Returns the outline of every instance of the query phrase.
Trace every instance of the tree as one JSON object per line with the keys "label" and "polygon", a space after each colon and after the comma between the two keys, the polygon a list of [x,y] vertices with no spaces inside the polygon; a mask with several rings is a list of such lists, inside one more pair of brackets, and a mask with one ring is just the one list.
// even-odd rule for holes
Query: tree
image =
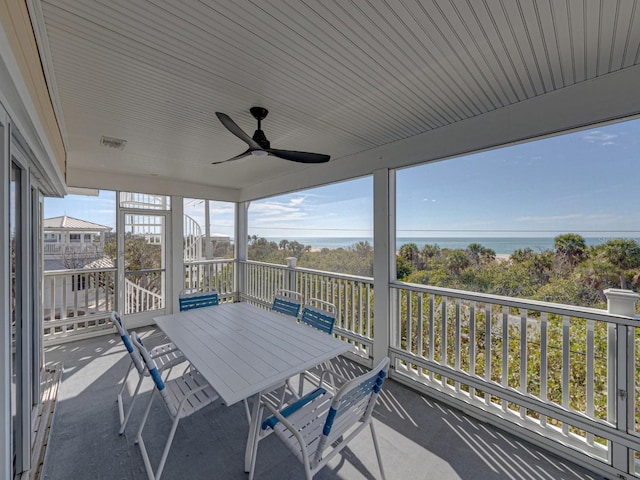
{"label": "tree", "polygon": [[587,248],[584,238],[578,234],[569,233],[555,237],[554,242],[554,247],[558,256],[572,267],[576,265],[582,258]]}
{"label": "tree", "polygon": [[618,270],[620,285],[620,289],[626,289],[627,285],[625,271],[634,268],[640,267],[640,246],[636,240],[630,239],[613,239],[606,242],[603,246],[602,253],[605,259]]}
{"label": "tree", "polygon": [[419,270],[421,266],[420,255],[418,247],[415,243],[408,243],[402,245],[399,251],[399,256],[402,261],[412,266],[413,269]]}

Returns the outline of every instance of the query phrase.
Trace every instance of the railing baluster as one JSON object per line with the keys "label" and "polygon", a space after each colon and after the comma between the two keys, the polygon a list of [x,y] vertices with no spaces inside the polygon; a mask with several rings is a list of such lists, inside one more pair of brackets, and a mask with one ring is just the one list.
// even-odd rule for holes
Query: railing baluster
{"label": "railing baluster", "polygon": [[[429,356],[429,360],[433,363],[435,360],[435,324],[436,320],[435,299],[433,294],[429,294]],[[429,372],[429,377],[432,382],[434,381],[434,374],[431,369]]]}
{"label": "railing baluster", "polygon": [[[442,295],[441,300],[441,357],[440,362],[443,366],[447,365],[448,337],[447,338],[448,329],[447,306],[448,301],[448,297]],[[443,374],[441,377],[441,382],[443,387],[447,387],[447,379]]]}
{"label": "railing baluster", "polygon": [[[485,311],[485,381],[491,382],[491,370],[492,364],[491,360],[492,356],[492,330],[491,332],[492,321],[491,304],[486,304]],[[485,403],[488,407],[491,403],[491,395],[489,392],[485,392]]]}
{"label": "railing baluster", "polygon": [[[475,301],[470,302],[469,319],[469,374],[475,377],[476,373],[476,316]],[[469,395],[471,399],[475,399],[475,388],[470,386],[469,391]]]}
{"label": "railing baluster", "polygon": [[[520,390],[523,394],[527,394],[527,375],[528,371],[527,368],[528,364],[527,341],[527,325],[528,311],[525,309],[521,309],[520,324]],[[520,415],[523,420],[526,416],[526,409],[522,405],[520,408]]]}
{"label": "railing baluster", "polygon": [[[594,330],[595,326],[595,322],[592,319],[587,321],[586,342],[586,376],[585,380],[586,386],[586,413],[590,418],[594,418],[595,414],[594,384],[595,360]],[[586,437],[586,441],[592,446],[594,441],[594,436],[591,432],[587,432]]]}
{"label": "railing baluster", "polygon": [[[460,363],[461,335],[461,299],[456,297],[455,304],[455,327],[454,350],[454,368],[460,372],[461,367]],[[460,382],[454,382],[455,388],[458,393],[460,392]]]}
{"label": "railing baluster", "polygon": [[[502,386],[507,387],[509,386],[508,378],[509,368],[508,360],[509,360],[509,306],[503,306],[502,309],[502,369],[501,382]],[[505,413],[508,409],[508,402],[503,399],[502,402],[502,408]]]}
{"label": "railing baluster", "polygon": [[[548,400],[547,392],[548,380],[548,319],[547,312],[541,312],[540,325],[540,399],[544,401]],[[547,423],[547,415],[541,415],[540,422],[543,427],[546,427]]]}
{"label": "railing baluster", "polygon": [[[567,315],[563,315],[562,320],[562,406],[568,409],[570,405],[570,320]],[[562,430],[565,435],[568,435],[569,430],[567,422],[563,422],[562,426]]]}

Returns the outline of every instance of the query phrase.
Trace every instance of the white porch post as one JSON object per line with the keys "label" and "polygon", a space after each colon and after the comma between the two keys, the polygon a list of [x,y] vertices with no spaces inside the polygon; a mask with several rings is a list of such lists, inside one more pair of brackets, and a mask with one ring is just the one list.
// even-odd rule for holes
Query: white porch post
{"label": "white porch post", "polygon": [[172,196],[171,201],[170,230],[171,239],[170,244],[172,247],[169,257],[170,267],[172,274],[168,287],[165,291],[165,306],[167,313],[177,311],[177,298],[179,293],[184,287],[185,278],[184,273],[184,201],[183,197],[177,196]]}
{"label": "white porch post", "polygon": [[248,209],[251,202],[237,202],[235,209],[235,257],[238,263],[237,264],[235,279],[235,290],[237,293],[236,301],[240,301],[243,295],[246,291],[246,267],[244,263],[248,257]]}
{"label": "white porch post", "polygon": [[[609,420],[614,422],[619,430],[623,432],[629,430],[633,431],[635,421],[633,417],[634,409],[633,404],[634,396],[632,392],[634,387],[634,372],[637,367],[634,337],[636,328],[631,328],[625,325],[618,325],[614,328],[609,329],[608,371],[613,372],[608,379],[608,400]],[[603,291],[607,299],[607,309],[610,314],[631,317],[635,317],[636,305],[640,297],[637,293],[629,290],[615,289],[607,289]],[[611,462],[613,467],[619,470],[633,472],[634,454],[628,447],[616,442],[611,442]]]}
{"label": "white porch post", "polygon": [[390,343],[391,322],[390,309],[390,294],[389,283],[395,276],[395,173],[386,169],[374,171],[374,217],[374,331],[373,364],[377,364],[383,358],[388,355]]}
{"label": "white porch post", "polygon": [[10,406],[11,398],[11,379],[12,375],[11,358],[11,329],[10,288],[11,276],[9,222],[9,154],[8,150],[9,138],[8,117],[0,105],[0,192],[1,197],[0,206],[0,273],[0,312],[2,320],[0,324],[0,383],[0,423],[1,427],[0,438],[0,478],[11,478],[12,474],[11,427],[12,418]]}

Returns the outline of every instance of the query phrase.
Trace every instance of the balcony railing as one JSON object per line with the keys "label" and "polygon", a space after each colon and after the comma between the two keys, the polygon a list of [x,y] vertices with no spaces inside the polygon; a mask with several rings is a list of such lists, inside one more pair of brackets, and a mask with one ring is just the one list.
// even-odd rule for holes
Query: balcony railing
{"label": "balcony railing", "polygon": [[59,342],[71,336],[75,339],[103,333],[111,330],[108,320],[110,312],[115,309],[116,297],[115,293],[116,275],[116,268],[94,269],[51,271],[44,272],[43,293],[43,334],[45,343],[50,344]]}
{"label": "balcony railing", "polygon": [[[600,471],[625,472],[640,476],[640,391],[640,363],[637,358],[640,347],[640,317],[607,310],[592,309],[411,284],[391,283],[389,317],[378,321],[389,322],[389,355],[392,359],[392,378],[556,451],[560,448],[565,456]],[[243,300],[268,309],[279,288],[301,291],[305,300],[313,297],[334,303],[339,308],[335,334],[354,345],[354,359],[365,365],[371,365],[375,332],[373,279],[287,266],[248,261],[214,260],[185,263],[184,268],[185,288],[214,285],[223,301]],[[51,272],[45,273],[45,294],[50,296],[56,318],[45,312],[45,339],[63,336],[95,334],[108,328],[106,320],[110,311],[115,308],[115,269]]]}
{"label": "balcony railing", "polygon": [[65,258],[71,256],[98,256],[103,254],[104,250],[103,246],[89,243],[44,243],[43,250],[44,258],[57,257]]}
{"label": "balcony railing", "polygon": [[552,449],[561,444],[585,454],[591,464],[602,463],[640,474],[637,449],[640,438],[640,400],[636,386],[640,384],[640,370],[636,357],[640,347],[639,319],[610,314],[606,311],[407,284],[393,284],[392,289],[392,334],[390,351],[394,368],[393,377],[413,387],[427,391],[467,411],[473,406],[476,414],[511,429],[517,426],[530,438],[540,441]]}
{"label": "balcony railing", "polygon": [[372,367],[372,354],[374,335],[373,302],[373,278],[325,272],[309,269],[247,261],[239,264],[245,283],[245,288],[241,295],[247,301],[260,306],[266,307],[270,306],[277,291],[281,289],[295,290],[301,293],[305,301],[311,298],[316,298],[336,304],[338,312],[334,331],[338,337],[353,344],[355,354],[361,363]]}
{"label": "balcony railing", "polygon": [[222,260],[210,260],[185,262],[184,269],[184,288],[190,289],[205,286],[210,286],[215,288],[218,292],[221,301],[234,301],[237,297],[237,293],[235,287],[236,261],[232,259],[224,259]]}

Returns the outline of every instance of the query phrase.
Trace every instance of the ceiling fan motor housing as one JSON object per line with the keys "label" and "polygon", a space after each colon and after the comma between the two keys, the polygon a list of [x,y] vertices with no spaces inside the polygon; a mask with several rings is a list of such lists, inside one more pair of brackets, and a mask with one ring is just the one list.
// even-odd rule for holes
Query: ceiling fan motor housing
{"label": "ceiling fan motor housing", "polygon": [[261,148],[265,149],[269,149],[270,147],[270,142],[266,137],[262,129],[257,129],[252,137],[254,141],[259,144]]}

